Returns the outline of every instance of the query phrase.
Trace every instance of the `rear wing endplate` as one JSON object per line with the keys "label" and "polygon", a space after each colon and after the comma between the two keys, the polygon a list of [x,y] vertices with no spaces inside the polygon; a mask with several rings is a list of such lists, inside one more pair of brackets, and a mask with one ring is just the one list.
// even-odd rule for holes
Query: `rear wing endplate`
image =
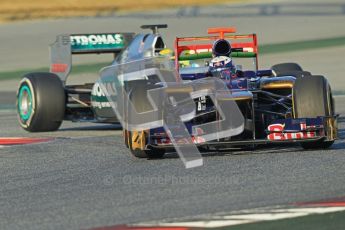
{"label": "rear wing endplate", "polygon": [[116,54],[122,51],[130,42],[134,38],[134,33],[98,33],[96,34],[72,34],[58,35],[55,42],[50,45],[50,72],[51,72],[59,76],[63,83],[65,83],[70,72],[72,67],[72,54],[93,54],[112,53]]}

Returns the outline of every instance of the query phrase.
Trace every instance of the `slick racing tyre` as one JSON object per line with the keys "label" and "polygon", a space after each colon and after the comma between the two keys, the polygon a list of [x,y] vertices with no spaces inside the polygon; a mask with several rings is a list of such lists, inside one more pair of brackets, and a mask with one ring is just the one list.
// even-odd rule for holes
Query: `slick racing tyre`
{"label": "slick racing tyre", "polygon": [[284,76],[293,76],[297,78],[299,78],[305,76],[310,76],[311,74],[310,72],[306,71],[304,71],[300,65],[296,63],[279,63],[281,64],[277,64],[271,67],[272,72],[275,77]]}
{"label": "slick racing tyre", "polygon": [[[319,116],[334,116],[334,103],[330,87],[325,77],[323,76],[315,75],[296,79],[293,89],[293,110],[294,118],[315,118]],[[301,144],[303,148],[308,149],[329,148],[335,141],[325,141],[321,140],[316,142],[306,142]]]}
{"label": "slick racing tyre", "polygon": [[17,93],[17,101],[16,105],[19,122],[22,128],[30,132],[35,132],[56,131],[60,126],[65,114],[65,93],[63,85],[59,77],[51,73],[31,73],[24,76],[20,83]]}
{"label": "slick racing tyre", "polygon": [[274,65],[270,68],[276,73],[274,74],[279,75],[285,72],[298,71],[303,71],[302,67],[299,64],[295,63],[282,63]]}
{"label": "slick racing tyre", "polygon": [[[162,158],[165,153],[165,149],[147,149],[146,147],[148,140],[149,130],[138,130],[134,131],[125,131],[125,141],[129,141],[127,145],[133,155],[138,158]],[[140,113],[143,112],[148,111],[153,109],[147,97],[147,90],[152,89],[158,87],[154,85],[150,84],[149,85],[147,80],[138,80],[131,82],[131,87],[129,95],[132,103],[135,108],[136,112]]]}

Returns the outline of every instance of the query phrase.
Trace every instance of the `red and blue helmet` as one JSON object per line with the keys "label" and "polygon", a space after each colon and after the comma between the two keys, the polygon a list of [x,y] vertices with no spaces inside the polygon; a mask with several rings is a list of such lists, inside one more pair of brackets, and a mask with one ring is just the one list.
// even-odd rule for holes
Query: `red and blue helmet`
{"label": "red and blue helmet", "polygon": [[231,58],[226,56],[219,56],[215,57],[210,61],[209,66],[214,69],[220,68],[219,69],[227,68],[231,68],[233,67],[233,63]]}

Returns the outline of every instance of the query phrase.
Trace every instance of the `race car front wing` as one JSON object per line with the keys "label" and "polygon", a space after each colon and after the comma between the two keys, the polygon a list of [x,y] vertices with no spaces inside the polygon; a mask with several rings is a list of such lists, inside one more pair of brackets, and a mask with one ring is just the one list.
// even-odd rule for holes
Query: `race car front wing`
{"label": "race car front wing", "polygon": [[[267,137],[262,139],[231,140],[223,141],[225,140],[217,140],[206,142],[201,138],[196,135],[192,135],[192,138],[195,144],[199,147],[209,147],[219,149],[240,146],[252,145],[275,144],[322,141],[334,141],[337,137],[337,121],[338,115],[330,117],[304,118],[292,119],[294,118],[275,120],[266,128]],[[174,147],[167,136],[163,133],[156,130],[150,130],[149,144],[145,147],[149,149],[156,148],[173,149]],[[179,142],[183,145],[184,141],[181,139]]]}

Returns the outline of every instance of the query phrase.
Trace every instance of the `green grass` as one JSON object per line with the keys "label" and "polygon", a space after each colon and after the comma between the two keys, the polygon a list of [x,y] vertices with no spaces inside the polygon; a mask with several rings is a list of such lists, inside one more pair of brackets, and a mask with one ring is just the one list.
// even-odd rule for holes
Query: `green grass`
{"label": "green grass", "polygon": [[31,72],[45,72],[49,71],[48,68],[40,68],[36,69],[23,70],[13,71],[9,71],[1,72],[0,75],[0,80],[18,79],[19,79],[25,74]]}
{"label": "green grass", "polygon": [[345,95],[345,90],[332,90],[332,92],[333,96],[344,95]]}
{"label": "green grass", "polygon": [[[49,72],[49,68],[37,68],[35,69],[30,69],[24,70],[12,71],[0,72],[0,81],[2,80],[17,79],[21,79],[26,73],[37,72]],[[72,70],[71,74],[94,73],[98,73],[99,70],[104,67],[110,64],[111,63],[96,63],[94,64],[85,64],[72,66]]]}
{"label": "green grass", "polygon": [[[272,44],[263,45],[259,46],[259,53],[260,55],[290,52],[297,51],[310,50],[315,49],[332,47],[343,46],[345,45],[345,37],[336,37],[334,38],[318,39],[314,40],[302,41]],[[90,64],[76,65],[72,66],[72,74],[90,73],[97,73],[103,67],[109,65],[109,63],[98,63],[94,64]],[[0,80],[16,79],[20,79],[25,73],[34,72],[48,72],[48,67],[45,68],[41,68],[21,70],[14,71],[0,72]]]}
{"label": "green grass", "polygon": [[341,37],[329,38],[304,41],[290,42],[285,43],[273,44],[263,45],[259,46],[259,52],[262,54],[280,53],[287,52],[291,52],[303,50],[308,50],[322,48],[341,46],[345,45],[345,37],[343,36]]}

